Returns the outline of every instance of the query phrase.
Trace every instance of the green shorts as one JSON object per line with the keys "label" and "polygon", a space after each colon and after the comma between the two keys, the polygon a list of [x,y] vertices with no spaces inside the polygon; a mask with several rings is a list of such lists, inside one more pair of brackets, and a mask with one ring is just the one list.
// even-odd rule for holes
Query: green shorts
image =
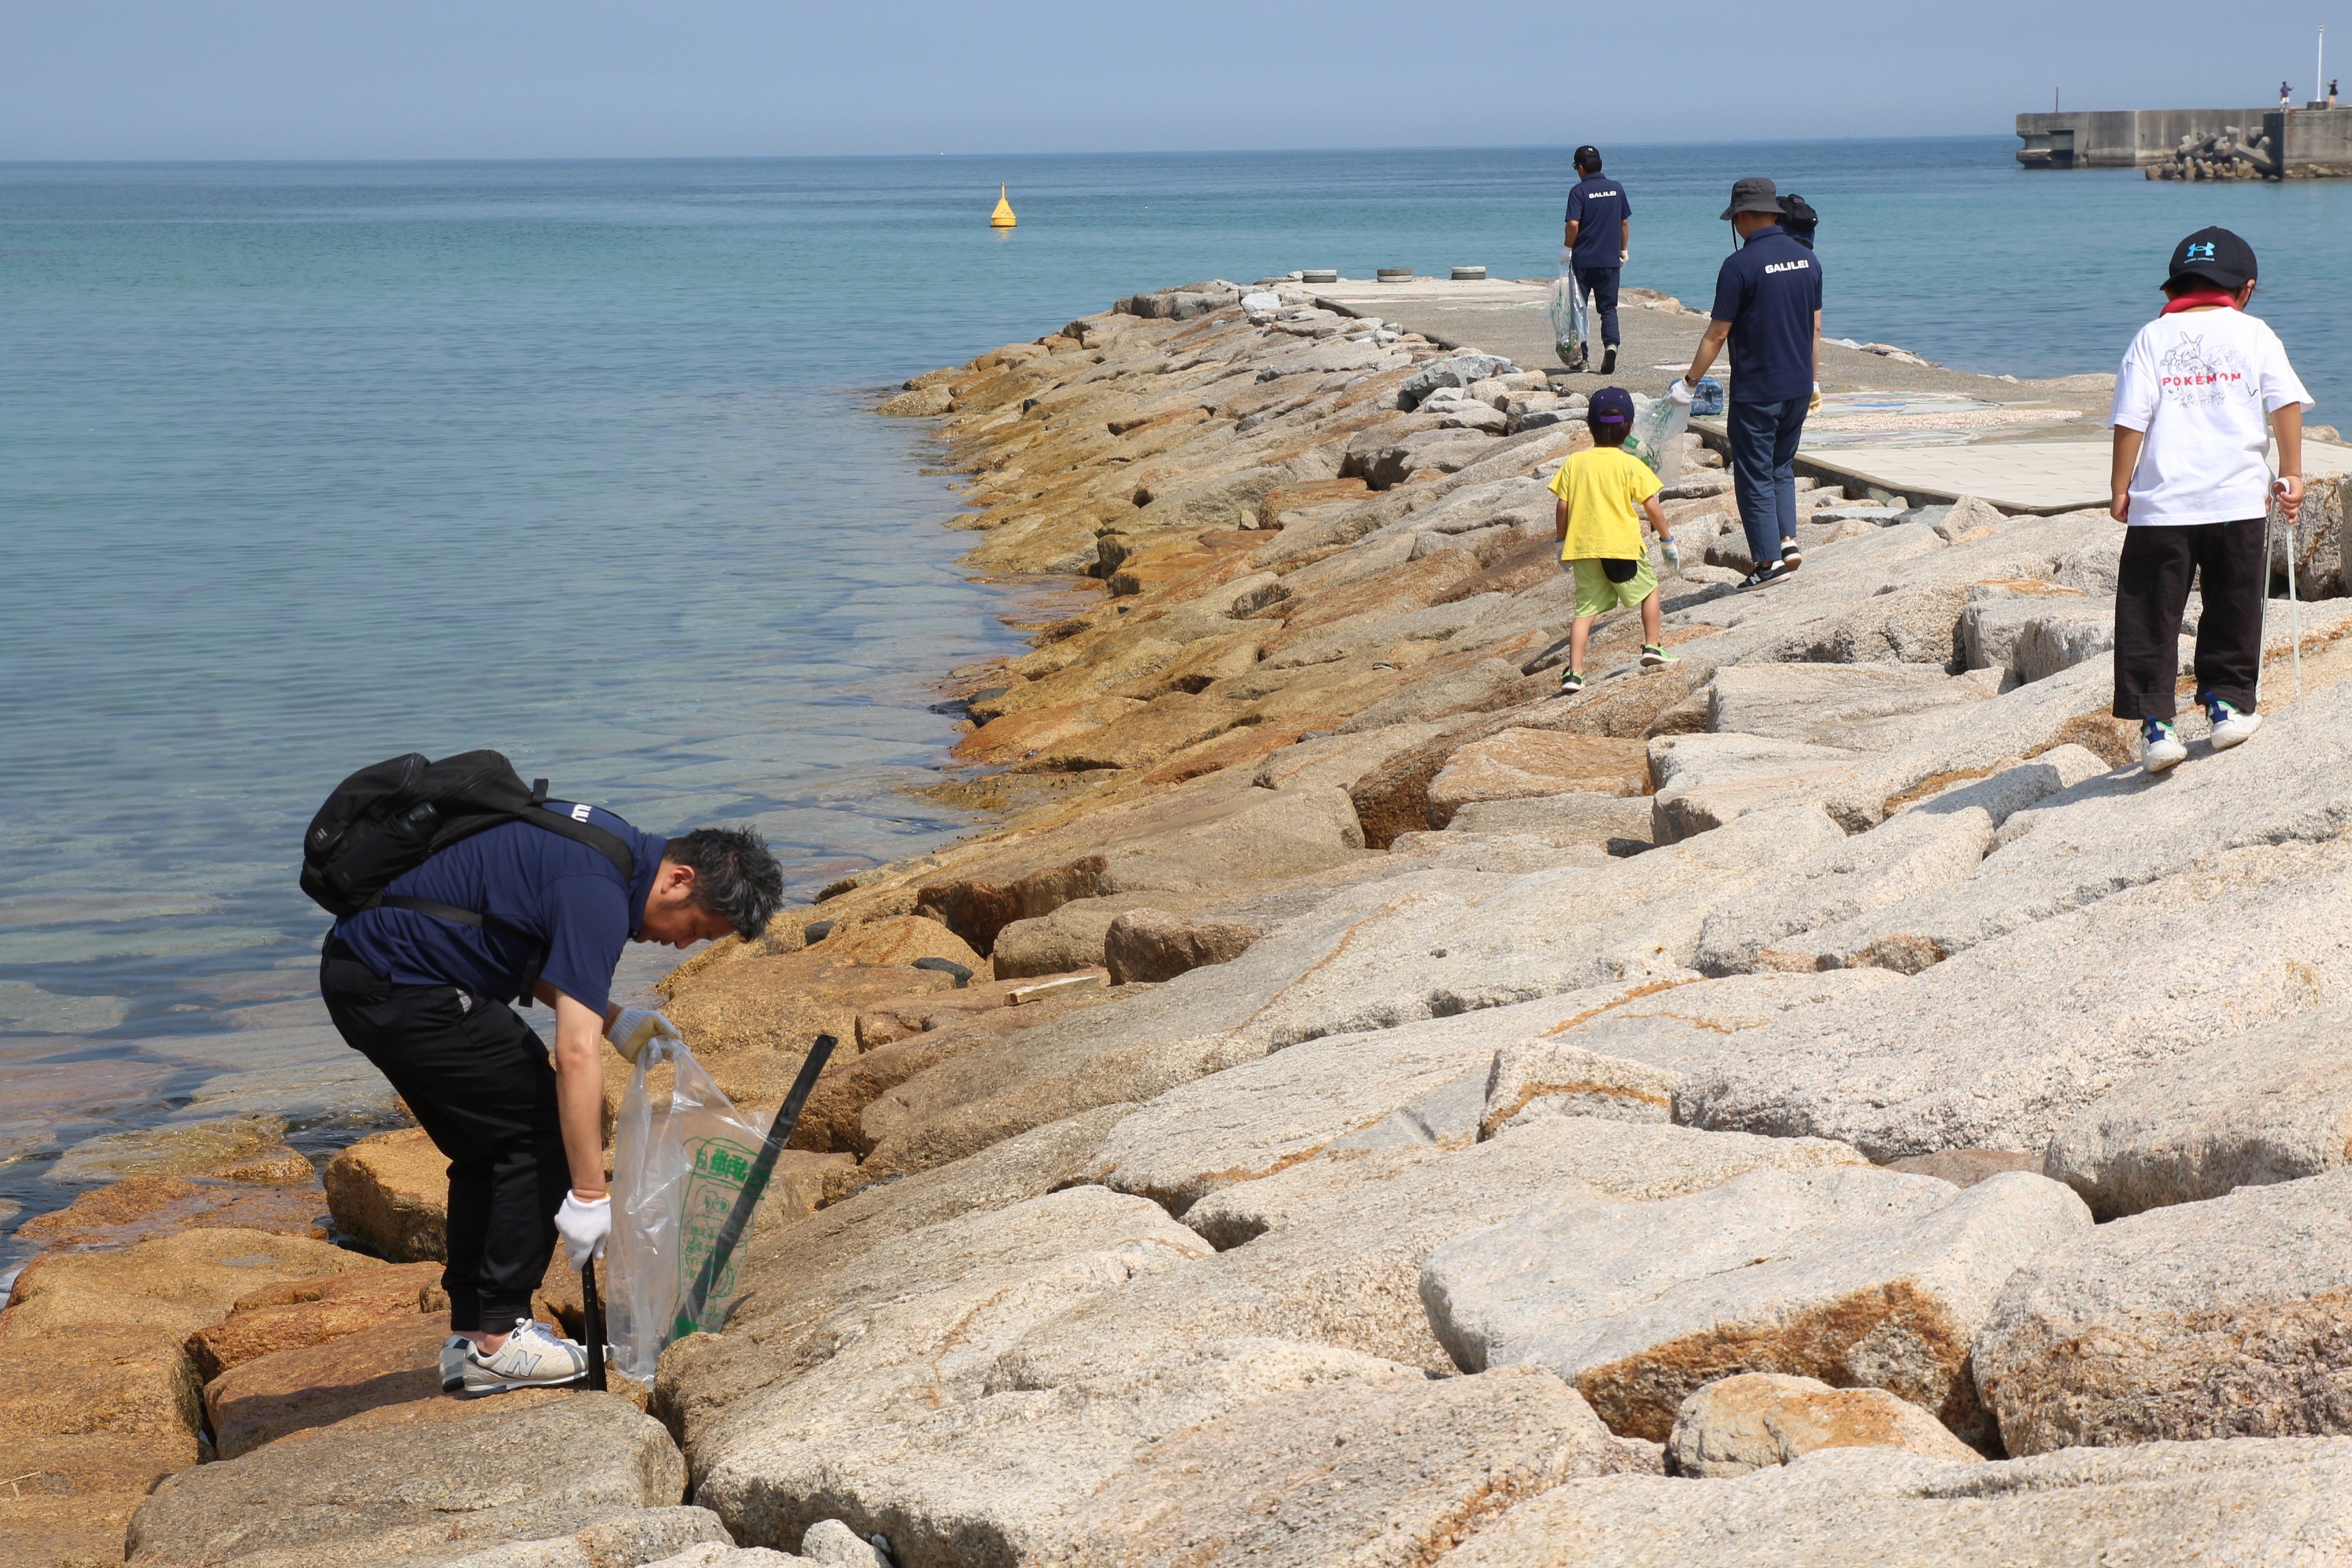
{"label": "green shorts", "polygon": [[1617,607],[1635,607],[1658,588],[1657,578],[1645,554],[1639,562],[1634,576],[1622,584],[1609,581],[1601,560],[1590,558],[1562,561],[1562,569],[1573,572],[1575,586],[1575,615],[1580,618],[1599,616]]}

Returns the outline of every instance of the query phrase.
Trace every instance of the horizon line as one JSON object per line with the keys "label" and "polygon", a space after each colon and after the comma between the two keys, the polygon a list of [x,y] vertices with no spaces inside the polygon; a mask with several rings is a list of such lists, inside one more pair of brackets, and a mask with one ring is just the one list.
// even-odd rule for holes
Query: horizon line
{"label": "horizon line", "polygon": [[[1094,152],[597,154],[297,157],[144,157],[41,158],[0,156],[0,167],[178,166],[299,165],[321,167],[402,164],[775,163],[780,162],[984,161],[1010,159],[1055,159],[1462,153],[1571,153],[1578,143],[1533,143],[1261,147],[1252,148],[1126,149]],[[1890,143],[2013,139],[2012,132],[1896,136],[1865,135],[1762,139],[1703,139],[1631,141],[1612,143],[1622,149],[1835,145],[1864,142]]]}

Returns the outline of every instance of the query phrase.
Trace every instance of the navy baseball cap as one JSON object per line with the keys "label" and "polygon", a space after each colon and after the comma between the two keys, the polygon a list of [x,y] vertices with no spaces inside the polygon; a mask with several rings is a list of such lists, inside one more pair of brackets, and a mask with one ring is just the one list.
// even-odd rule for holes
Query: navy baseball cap
{"label": "navy baseball cap", "polygon": [[2258,278],[2256,259],[2251,246],[2231,230],[2210,226],[2189,236],[2177,246],[2170,258],[2168,277],[2197,276],[2232,292]]}
{"label": "navy baseball cap", "polygon": [[1634,405],[1630,392],[1621,387],[1606,386],[1591,394],[1588,406],[1588,421],[1591,423],[1631,423],[1634,415]]}

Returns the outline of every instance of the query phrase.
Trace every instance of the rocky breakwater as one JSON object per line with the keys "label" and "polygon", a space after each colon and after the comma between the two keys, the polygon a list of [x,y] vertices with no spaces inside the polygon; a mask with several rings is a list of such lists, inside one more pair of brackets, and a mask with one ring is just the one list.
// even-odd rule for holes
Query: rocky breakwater
{"label": "rocky breakwater", "polygon": [[[740,1009],[696,1041],[719,1058],[761,1050],[756,1019],[803,1016],[816,954],[925,921],[969,950],[961,1005],[894,1005],[867,1047],[830,1069],[798,1142],[834,1159],[822,1207],[762,1233],[730,1328],[671,1348],[654,1393],[707,1506],[742,1541],[786,1547],[827,1521],[886,1538],[900,1563],[1926,1562],[1979,1537],[2037,1562],[2352,1561],[2352,1529],[2327,1480],[2352,1468],[2332,1186],[2342,1180],[2344,1089],[2323,1060],[2352,971],[2341,906],[2352,898],[2352,616],[2339,600],[2305,606],[2302,699],[2273,679],[2256,742],[2150,779],[2107,708],[2116,526],[2102,513],[2011,517],[1989,505],[1861,504],[1808,487],[1794,581],[1739,595],[1745,550],[1720,474],[1698,466],[1666,499],[1686,565],[1664,580],[1669,667],[1640,670],[1630,616],[1598,629],[1584,694],[1553,697],[1571,610],[1542,481],[1586,437],[1532,374],[1330,311],[1282,282],[1173,289],[918,379],[896,411],[928,415],[969,488],[975,569],[1065,579],[1097,595],[1012,660],[954,674],[971,725],[942,795],[1001,808],[999,826],[827,890],[806,931],[712,952],[669,983],[678,1006]],[[1055,973],[1087,990],[1031,1008],[994,994]]]}
{"label": "rocky breakwater", "polygon": [[[918,380],[894,409],[928,417],[970,485],[975,570],[1065,581],[1076,597],[1019,658],[953,673],[971,728],[940,793],[1001,814],[968,840],[845,880],[759,943],[720,942],[665,982],[673,1017],[740,1101],[772,1106],[815,1031],[840,1038],[750,1244],[731,1322],[667,1350],[647,1406],[575,1396],[308,1406],[383,1335],[420,1369],[432,1316],[400,1265],[362,1261],[174,1310],[202,1350],[154,1363],[152,1425],[230,1456],[165,1480],[131,1525],[134,1563],[740,1565],[784,1553],[859,1564],[1459,1563],[2352,1563],[2352,1337],[2345,1333],[2343,999],[2352,981],[2352,616],[2342,600],[2304,606],[2301,699],[2274,673],[2255,741],[2149,779],[2107,708],[2116,528],[2103,513],[2010,517],[1989,506],[1861,505],[1808,488],[1795,581],[1739,595],[1744,548],[1719,473],[1698,467],[1666,500],[1686,564],[1664,581],[1671,666],[1642,671],[1629,617],[1598,629],[1583,694],[1554,697],[1571,609],[1542,480],[1585,437],[1537,375],[1320,308],[1297,287],[1203,284],[1149,296]],[[393,1259],[438,1247],[431,1156],[398,1132],[347,1151],[326,1184],[341,1226]],[[391,1315],[235,1365],[268,1313]],[[20,1285],[0,1345],[42,1327],[48,1294]]]}

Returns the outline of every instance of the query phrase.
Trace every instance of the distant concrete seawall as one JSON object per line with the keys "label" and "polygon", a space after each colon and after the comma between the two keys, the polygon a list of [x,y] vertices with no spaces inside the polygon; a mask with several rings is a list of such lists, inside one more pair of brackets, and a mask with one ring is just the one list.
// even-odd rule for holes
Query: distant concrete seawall
{"label": "distant concrete seawall", "polygon": [[2229,135],[2243,148],[2259,149],[2262,178],[2352,177],[2352,107],[2290,109],[2263,108],[2094,110],[2018,114],[2015,127],[2022,143],[2016,155],[2024,167],[2041,169],[2150,167],[2174,163],[2187,148]]}

